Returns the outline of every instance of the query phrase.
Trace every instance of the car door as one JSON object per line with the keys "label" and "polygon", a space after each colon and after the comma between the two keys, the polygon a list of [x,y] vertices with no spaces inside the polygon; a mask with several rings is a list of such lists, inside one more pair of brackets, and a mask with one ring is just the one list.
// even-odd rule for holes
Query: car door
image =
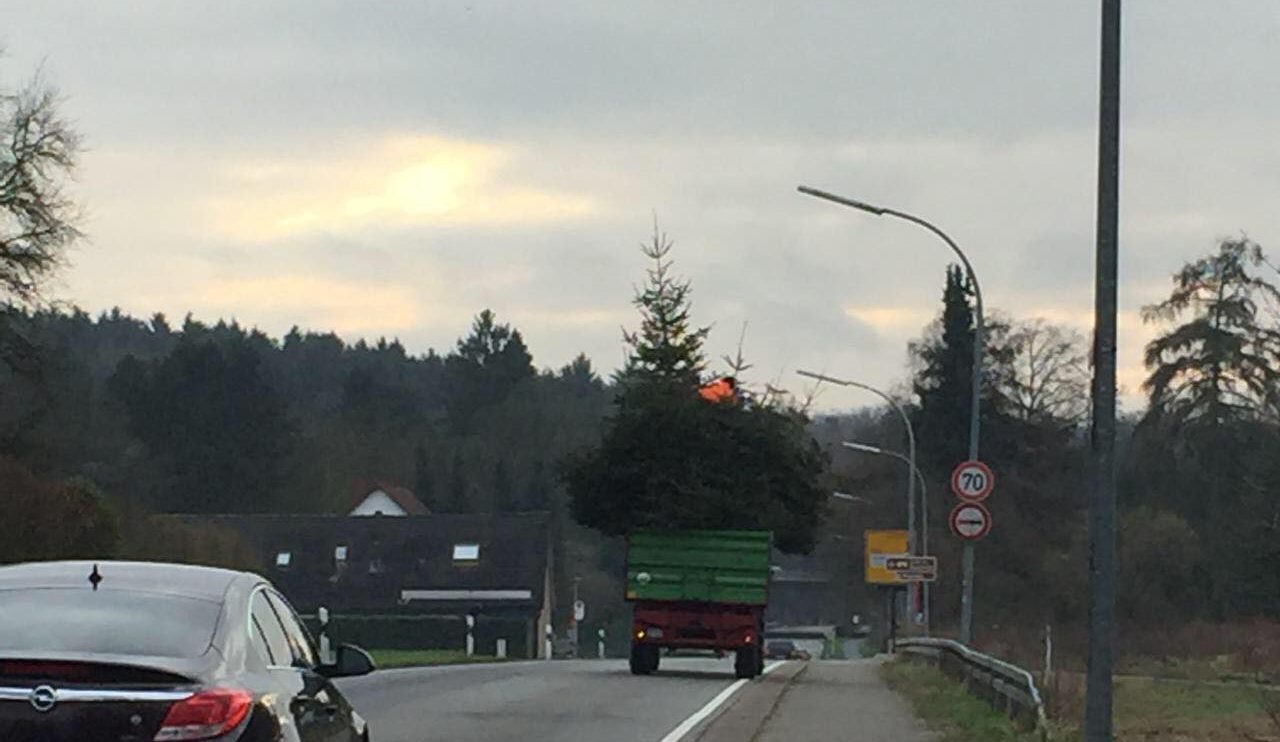
{"label": "car door", "polygon": [[269,672],[285,703],[280,703],[280,713],[289,717],[281,720],[282,724],[293,724],[300,742],[331,742],[334,738],[327,708],[329,699],[326,695],[318,693],[316,685],[307,675],[312,671],[299,665],[299,658],[279,613],[273,606],[264,587],[255,591],[250,601],[250,612],[255,631],[260,633],[269,654]]}
{"label": "car door", "polygon": [[357,742],[361,736],[355,728],[350,705],[330,680],[317,672],[318,657],[310,636],[300,620],[285,599],[274,591],[267,591],[268,599],[282,622],[295,656],[295,663],[300,669],[308,694],[315,700],[319,717],[316,727],[324,730],[321,738],[328,742]]}

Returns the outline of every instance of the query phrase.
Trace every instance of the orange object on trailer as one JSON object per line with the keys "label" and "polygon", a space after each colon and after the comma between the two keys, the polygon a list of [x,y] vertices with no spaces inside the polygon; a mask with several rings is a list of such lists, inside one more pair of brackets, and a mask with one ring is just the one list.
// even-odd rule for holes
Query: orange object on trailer
{"label": "orange object on trailer", "polygon": [[734,402],[739,401],[736,380],[733,376],[726,376],[700,386],[699,395],[705,400],[712,402]]}

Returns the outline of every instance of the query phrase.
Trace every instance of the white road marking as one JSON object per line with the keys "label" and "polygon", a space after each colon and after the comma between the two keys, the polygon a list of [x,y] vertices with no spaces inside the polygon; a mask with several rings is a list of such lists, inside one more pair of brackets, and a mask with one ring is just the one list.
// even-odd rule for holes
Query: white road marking
{"label": "white road marking", "polygon": [[[701,722],[713,713],[721,706],[740,688],[750,680],[744,678],[737,680],[725,689],[700,709],[686,719],[660,740],[658,742],[678,742]],[[766,666],[759,677],[763,677],[784,664],[786,661],[779,661]]]}

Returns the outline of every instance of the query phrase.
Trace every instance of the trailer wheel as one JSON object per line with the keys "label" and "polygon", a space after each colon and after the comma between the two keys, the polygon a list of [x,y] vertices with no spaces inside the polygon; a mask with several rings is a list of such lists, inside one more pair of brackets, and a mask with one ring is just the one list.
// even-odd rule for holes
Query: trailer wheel
{"label": "trailer wheel", "polygon": [[631,648],[630,661],[630,671],[636,675],[645,675],[650,674],[656,670],[660,660],[658,647],[650,645],[633,643]]}
{"label": "trailer wheel", "polygon": [[759,647],[754,645],[737,649],[735,657],[735,674],[737,678],[751,678],[760,674],[762,659]]}

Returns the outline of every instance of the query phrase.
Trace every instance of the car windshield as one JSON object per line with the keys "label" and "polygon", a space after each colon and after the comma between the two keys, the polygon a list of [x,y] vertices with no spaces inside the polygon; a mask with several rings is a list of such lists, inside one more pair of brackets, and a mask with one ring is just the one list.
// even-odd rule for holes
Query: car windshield
{"label": "car windshield", "polygon": [[220,613],[220,604],[211,601],[164,594],[122,591],[93,591],[82,589],[29,589],[0,592],[0,653],[81,652],[104,654],[167,657],[194,657],[202,655],[209,647]]}

